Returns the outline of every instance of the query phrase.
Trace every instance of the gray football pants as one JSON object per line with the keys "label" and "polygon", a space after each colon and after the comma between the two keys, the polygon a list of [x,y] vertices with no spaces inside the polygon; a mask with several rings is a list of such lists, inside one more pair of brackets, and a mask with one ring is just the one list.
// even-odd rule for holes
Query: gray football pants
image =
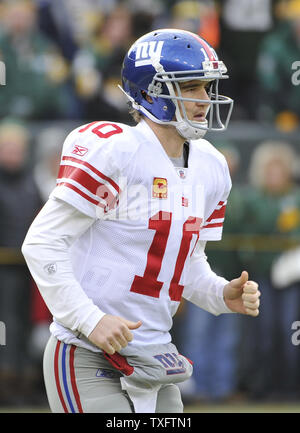
{"label": "gray football pants", "polygon": [[[111,366],[101,353],[96,353],[80,347],[63,343],[51,335],[45,350],[43,367],[46,390],[51,412],[76,413],[80,412],[97,413],[129,413],[134,412],[133,405],[126,392],[121,389],[120,379],[121,374]],[[179,389],[175,384],[162,385],[158,394],[156,412],[165,413],[183,413],[183,406]]]}

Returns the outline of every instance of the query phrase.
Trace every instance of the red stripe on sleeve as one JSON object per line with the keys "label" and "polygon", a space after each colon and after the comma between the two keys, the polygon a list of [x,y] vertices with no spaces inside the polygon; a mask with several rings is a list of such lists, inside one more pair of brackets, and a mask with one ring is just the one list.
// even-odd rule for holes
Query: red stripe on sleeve
{"label": "red stripe on sleeve", "polygon": [[62,159],[62,160],[67,161],[72,161],[83,165],[87,167],[101,178],[106,181],[119,193],[120,193],[120,189],[118,185],[111,179],[102,173],[93,166],[87,162],[74,157],[64,156]]}
{"label": "red stripe on sleeve", "polygon": [[226,207],[224,204],[220,209],[216,209],[207,220],[208,223],[214,219],[224,218],[225,216]]}
{"label": "red stripe on sleeve", "polygon": [[99,203],[98,201],[93,199],[83,192],[80,189],[73,185],[69,183],[65,182],[58,182],[58,186],[65,186],[71,189],[76,192],[84,198],[90,202],[96,205],[100,204]]}
{"label": "red stripe on sleeve", "polygon": [[91,176],[83,170],[77,167],[65,165],[61,165],[59,170],[58,177],[59,178],[63,178],[72,179],[74,180],[91,192],[91,193],[96,194],[98,187],[102,184],[96,180]]}
{"label": "red stripe on sleeve", "polygon": [[219,223],[211,223],[206,225],[201,228],[203,229],[207,228],[211,228],[222,227],[223,225],[223,223],[221,222]]}
{"label": "red stripe on sleeve", "polygon": [[[58,178],[65,178],[66,180],[61,182],[57,182],[66,186],[72,184],[66,181],[67,179],[71,179],[77,182],[91,193],[98,196],[100,199],[104,200],[109,209],[112,209],[115,205],[117,201],[117,198],[110,190],[106,185],[96,180],[90,175],[83,170],[77,167],[66,165],[62,165],[59,170]],[[95,204],[98,204],[98,202],[94,200],[87,195],[85,198],[89,197],[88,200]],[[73,185],[72,189],[78,192],[79,190],[78,188],[77,191]],[[84,193],[80,189],[82,197]]]}

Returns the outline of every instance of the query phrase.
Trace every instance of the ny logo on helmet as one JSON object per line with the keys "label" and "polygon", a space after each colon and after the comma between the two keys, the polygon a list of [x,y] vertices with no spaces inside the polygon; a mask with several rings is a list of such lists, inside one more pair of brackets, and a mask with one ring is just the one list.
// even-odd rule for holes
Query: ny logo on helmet
{"label": "ny logo on helmet", "polygon": [[136,57],[135,66],[137,67],[146,65],[150,65],[152,64],[152,60],[154,57],[160,59],[163,45],[165,41],[150,41],[148,42],[142,42],[137,44],[136,47]]}

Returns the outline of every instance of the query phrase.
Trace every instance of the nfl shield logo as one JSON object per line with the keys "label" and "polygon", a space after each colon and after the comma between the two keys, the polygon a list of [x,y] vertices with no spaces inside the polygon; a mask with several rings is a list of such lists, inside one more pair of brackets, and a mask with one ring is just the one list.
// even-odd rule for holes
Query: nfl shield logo
{"label": "nfl shield logo", "polygon": [[55,274],[57,270],[57,266],[56,263],[48,263],[48,264],[44,266],[45,273],[46,271],[49,275],[54,274]]}
{"label": "nfl shield logo", "polygon": [[155,198],[166,199],[168,195],[168,188],[167,179],[165,178],[154,177],[153,181],[152,190],[152,197]]}
{"label": "nfl shield logo", "polygon": [[182,168],[177,168],[176,170],[178,175],[181,179],[185,179],[186,178],[187,170],[188,169]]}

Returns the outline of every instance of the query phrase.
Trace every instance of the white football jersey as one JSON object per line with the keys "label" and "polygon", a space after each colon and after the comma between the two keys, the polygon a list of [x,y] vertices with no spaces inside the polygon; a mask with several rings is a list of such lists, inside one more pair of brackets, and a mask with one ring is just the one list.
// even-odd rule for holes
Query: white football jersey
{"label": "white football jersey", "polygon": [[[50,196],[63,200],[85,214],[95,219],[94,224],[70,247],[74,275],[87,295],[103,312],[123,317],[133,321],[142,320],[142,326],[134,331],[134,342],[138,344],[153,343],[166,343],[170,341],[169,331],[172,325],[172,318],[178,307],[186,285],[193,286],[189,272],[197,241],[220,240],[221,236],[227,199],[231,186],[231,182],[225,158],[206,140],[191,141],[189,147],[188,168],[175,168],[153,131],[144,120],[134,127],[118,123],[94,122],[78,128],[70,133],[64,143],[57,185]],[[58,336],[73,333],[54,320],[50,330]]]}

